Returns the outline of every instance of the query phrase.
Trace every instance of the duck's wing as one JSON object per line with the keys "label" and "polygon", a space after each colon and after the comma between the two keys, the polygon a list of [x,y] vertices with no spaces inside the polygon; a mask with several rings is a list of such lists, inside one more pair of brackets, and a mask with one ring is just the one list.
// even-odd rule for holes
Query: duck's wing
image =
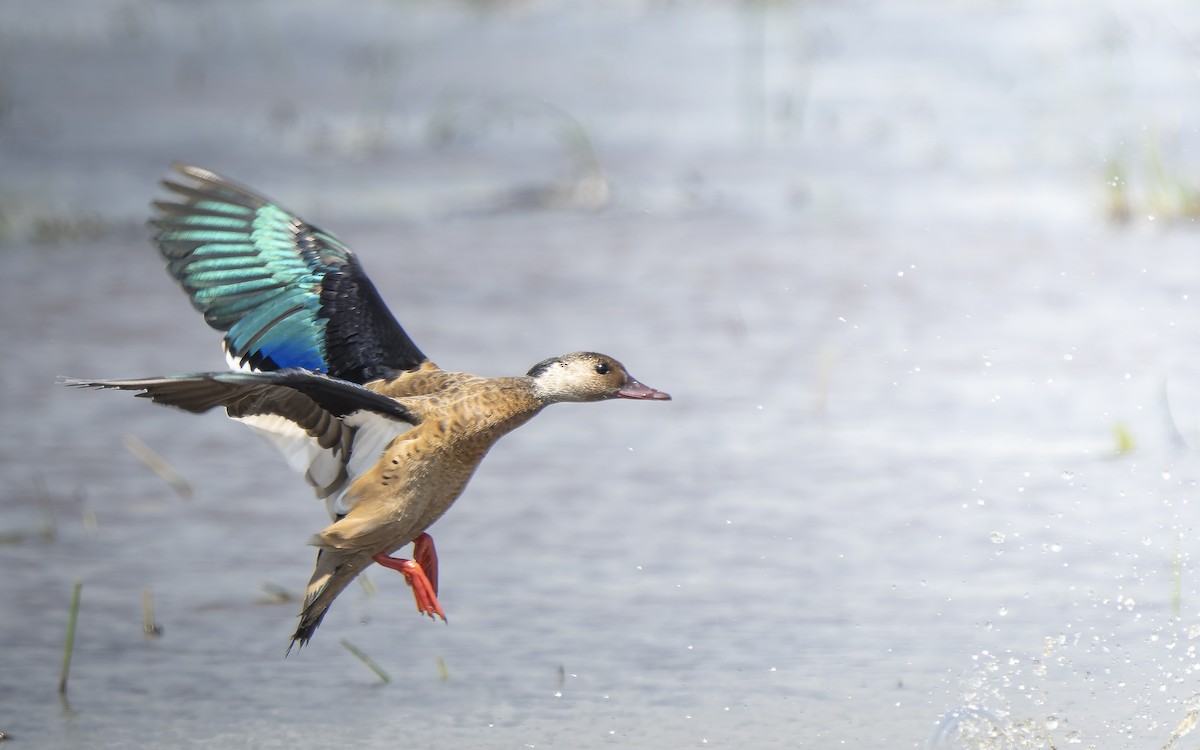
{"label": "duck's wing", "polygon": [[377,461],[385,446],[419,420],[399,402],[362,386],[297,368],[262,373],[230,372],[203,373],[131,380],[65,380],[69,386],[139,391],[137,396],[199,414],[223,406],[230,417],[246,423],[264,433],[294,468],[302,472],[335,517],[349,510],[339,505],[340,492]]}
{"label": "duck's wing", "polygon": [[174,168],[187,182],[163,181],[178,200],[154,202],[159,215],[150,223],[157,230],[153,240],[171,272],[211,327],[225,332],[224,345],[231,364],[238,369],[261,372],[300,367],[359,384],[419,367],[427,359],[388,310],[354,254],[333,235],[305,221],[253,191],[198,167],[175,163]]}

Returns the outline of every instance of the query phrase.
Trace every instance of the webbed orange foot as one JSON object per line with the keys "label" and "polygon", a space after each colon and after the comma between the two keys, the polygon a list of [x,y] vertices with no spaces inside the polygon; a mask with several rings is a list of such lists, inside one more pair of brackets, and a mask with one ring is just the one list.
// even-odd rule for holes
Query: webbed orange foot
{"label": "webbed orange foot", "polygon": [[423,533],[414,540],[414,560],[391,557],[382,551],[371,558],[380,565],[396,570],[402,574],[413,591],[418,611],[427,615],[432,619],[436,616],[447,622],[446,617],[437,599],[438,561],[432,539],[429,535]]}

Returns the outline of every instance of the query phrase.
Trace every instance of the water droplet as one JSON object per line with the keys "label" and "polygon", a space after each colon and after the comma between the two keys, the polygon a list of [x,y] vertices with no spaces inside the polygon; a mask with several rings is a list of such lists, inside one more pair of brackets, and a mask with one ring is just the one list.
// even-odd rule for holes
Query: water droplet
{"label": "water droplet", "polygon": [[986,738],[1003,737],[1007,735],[1008,723],[984,709],[963,705],[952,709],[939,717],[925,745],[932,750],[948,750],[966,747],[983,747],[976,741]]}
{"label": "water droplet", "polygon": [[995,544],[1002,544],[1005,540],[1005,535],[1001,532],[997,531],[993,531],[990,535],[991,541]]}

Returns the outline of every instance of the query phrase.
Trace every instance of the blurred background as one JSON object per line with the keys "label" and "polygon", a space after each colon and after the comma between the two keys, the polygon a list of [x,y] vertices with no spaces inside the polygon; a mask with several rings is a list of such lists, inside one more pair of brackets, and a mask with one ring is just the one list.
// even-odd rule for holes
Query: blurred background
{"label": "blurred background", "polygon": [[[1200,399],[1200,235],[1200,8],[1182,0],[756,2],[295,0],[8,0],[0,10],[0,325],[4,346],[0,448],[0,731],[17,747],[638,747],[1168,748],[1193,745],[1200,712],[1200,588],[1195,560]],[[304,540],[327,522],[321,504],[262,440],[220,415],[189,416],[117,394],[66,390],[59,377],[135,377],[223,368],[219,342],[164,272],[143,225],[172,160],[196,163],[261,191],[354,247],[400,322],[440,366],[491,375],[519,374],[544,357],[581,348],[609,352],[674,402],[557,406],[500,443],[457,505],[435,526],[448,626],[419,619],[400,577],[375,571],[340,598],[309,648],[282,659],[313,557]],[[57,694],[73,582],[83,582],[68,694]]]}

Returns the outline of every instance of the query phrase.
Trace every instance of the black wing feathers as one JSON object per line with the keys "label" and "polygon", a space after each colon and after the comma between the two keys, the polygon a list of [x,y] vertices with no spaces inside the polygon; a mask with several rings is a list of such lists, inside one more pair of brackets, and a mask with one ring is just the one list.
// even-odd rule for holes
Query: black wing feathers
{"label": "black wing feathers", "polygon": [[353,253],[335,237],[251,190],[203,169],[178,163],[173,167],[191,182],[163,182],[180,200],[155,202],[158,215],[151,223],[157,230],[154,241],[172,274],[211,327],[225,332],[225,349],[238,366],[267,371],[300,367],[359,384],[400,371],[417,369],[426,359],[388,309]]}
{"label": "black wing feathers", "polygon": [[313,406],[333,418],[340,418],[360,410],[366,410],[412,424],[416,423],[415,417],[397,401],[358,385],[299,369],[290,369],[266,373],[220,372],[133,380],[67,381],[68,385],[87,387],[141,391],[137,396],[199,414],[221,406],[234,418],[262,414],[274,414],[295,422],[308,429]]}

